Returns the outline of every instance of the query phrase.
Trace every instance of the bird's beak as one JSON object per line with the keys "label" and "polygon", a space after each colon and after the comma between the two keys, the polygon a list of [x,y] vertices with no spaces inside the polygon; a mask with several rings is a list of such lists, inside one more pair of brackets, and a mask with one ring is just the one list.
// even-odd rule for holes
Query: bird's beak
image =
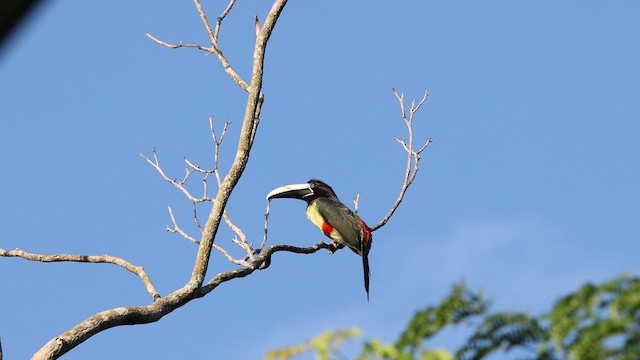
{"label": "bird's beak", "polygon": [[314,194],[310,184],[305,183],[303,184],[294,184],[282,186],[277,188],[273,190],[267,194],[267,200],[270,200],[274,198],[284,198],[303,199]]}

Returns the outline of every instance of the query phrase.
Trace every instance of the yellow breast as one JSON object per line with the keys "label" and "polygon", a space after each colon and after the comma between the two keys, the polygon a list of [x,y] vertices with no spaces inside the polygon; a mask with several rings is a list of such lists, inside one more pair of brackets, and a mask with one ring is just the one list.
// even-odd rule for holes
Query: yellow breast
{"label": "yellow breast", "polygon": [[309,220],[328,237],[339,242],[343,241],[343,238],[339,232],[333,228],[330,224],[326,223],[324,218],[319,212],[316,205],[313,201],[306,209],[306,214]]}

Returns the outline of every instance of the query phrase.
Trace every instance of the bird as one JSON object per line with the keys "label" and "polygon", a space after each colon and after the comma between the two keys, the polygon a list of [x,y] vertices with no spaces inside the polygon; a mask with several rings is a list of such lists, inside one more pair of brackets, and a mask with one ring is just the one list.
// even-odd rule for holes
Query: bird
{"label": "bird", "polygon": [[267,201],[277,198],[289,198],[301,200],[307,202],[306,214],[309,220],[325,235],[339,244],[346,246],[362,257],[364,277],[364,285],[368,302],[369,300],[369,286],[370,272],[368,256],[372,243],[372,233],[368,225],[357,215],[339,200],[333,189],[322,180],[312,179],[306,183],[285,185],[277,188],[268,193]]}

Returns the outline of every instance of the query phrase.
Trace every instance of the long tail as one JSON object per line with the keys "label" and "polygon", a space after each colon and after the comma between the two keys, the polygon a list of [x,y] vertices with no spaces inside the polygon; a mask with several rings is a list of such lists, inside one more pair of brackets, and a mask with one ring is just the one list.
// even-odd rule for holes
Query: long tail
{"label": "long tail", "polygon": [[364,276],[364,284],[367,297],[367,301],[369,302],[369,289],[370,271],[368,259],[368,254],[363,252],[362,257]]}
{"label": "long tail", "polygon": [[358,217],[360,224],[360,240],[359,242],[360,248],[358,253],[362,256],[364,277],[364,281],[365,289],[367,297],[367,301],[369,302],[369,287],[370,271],[368,259],[368,254],[370,250],[372,243],[372,236],[370,228],[366,224],[362,219]]}

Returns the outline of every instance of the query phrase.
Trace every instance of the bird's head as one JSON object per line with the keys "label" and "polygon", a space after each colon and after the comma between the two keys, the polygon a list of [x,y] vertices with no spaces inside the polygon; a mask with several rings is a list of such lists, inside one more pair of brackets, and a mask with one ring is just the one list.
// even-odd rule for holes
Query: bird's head
{"label": "bird's head", "polygon": [[303,200],[309,203],[314,200],[321,197],[332,197],[338,199],[332,188],[321,180],[311,179],[306,183],[285,185],[272,190],[267,196],[267,200],[270,200],[274,198],[290,198]]}

